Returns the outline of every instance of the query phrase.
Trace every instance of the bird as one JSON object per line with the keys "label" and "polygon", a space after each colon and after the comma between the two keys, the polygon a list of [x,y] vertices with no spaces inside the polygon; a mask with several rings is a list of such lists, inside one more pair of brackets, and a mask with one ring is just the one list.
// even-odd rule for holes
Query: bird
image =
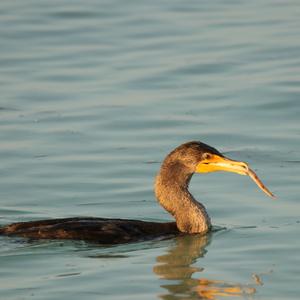
{"label": "bird", "polygon": [[195,173],[206,173],[220,171],[232,172],[242,175],[247,175],[254,180],[257,185],[270,197],[275,197],[265,186],[253,170],[251,170],[247,163],[231,159],[227,157],[214,148],[200,141],[189,141],[177,147],[166,156],[162,163],[154,182],[154,192],[157,200],[164,209],[172,215],[175,221],[171,222],[152,222],[139,220],[123,219],[113,219],[94,217],[77,217],[42,220],[13,223],[5,226],[0,227],[0,235],[9,236],[18,236],[30,239],[62,239],[81,240],[94,242],[98,244],[110,245],[151,239],[166,236],[180,234],[199,234],[203,235],[212,230],[212,222],[204,205],[195,199],[189,190],[189,184],[192,177]]}

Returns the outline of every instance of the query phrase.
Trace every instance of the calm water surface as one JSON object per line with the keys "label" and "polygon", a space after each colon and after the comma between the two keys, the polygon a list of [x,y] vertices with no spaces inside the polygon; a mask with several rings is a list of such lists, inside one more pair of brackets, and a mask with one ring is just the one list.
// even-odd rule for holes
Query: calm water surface
{"label": "calm water surface", "polygon": [[15,238],[0,237],[0,298],[8,300],[25,299],[300,299],[300,259],[299,153],[300,143],[300,1],[129,1],[37,1],[0,1],[0,165],[0,224],[18,221],[82,215],[164,221],[172,219],[155,201],[152,190],[154,176],[164,156],[177,145],[188,140],[201,140],[216,147],[231,158],[248,161],[278,198],[274,201],[264,195],[249,178],[232,174],[195,175],[190,185],[192,193],[206,205],[214,224],[228,228],[208,236],[185,236],[112,247],[101,247],[80,242],[36,241],[30,242]]}

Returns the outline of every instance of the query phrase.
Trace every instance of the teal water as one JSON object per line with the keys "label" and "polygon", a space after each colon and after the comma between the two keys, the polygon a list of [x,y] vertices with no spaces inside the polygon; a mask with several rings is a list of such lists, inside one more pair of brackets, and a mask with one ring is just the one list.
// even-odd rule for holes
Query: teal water
{"label": "teal water", "polygon": [[191,140],[200,140],[214,146],[231,158],[249,162],[269,188],[277,195],[277,201],[266,197],[249,178],[232,174],[194,175],[190,188],[195,197],[205,203],[214,224],[228,229],[204,237],[188,236],[110,247],[100,247],[79,242],[36,241],[30,242],[14,238],[0,237],[0,298],[8,300],[23,299],[293,299],[299,299],[300,259],[299,153],[300,143],[300,1],[129,1],[16,1],[0,1],[0,224],[20,221],[81,215],[163,221],[172,219],[155,201],[152,190],[153,179],[165,154],[181,143]]}

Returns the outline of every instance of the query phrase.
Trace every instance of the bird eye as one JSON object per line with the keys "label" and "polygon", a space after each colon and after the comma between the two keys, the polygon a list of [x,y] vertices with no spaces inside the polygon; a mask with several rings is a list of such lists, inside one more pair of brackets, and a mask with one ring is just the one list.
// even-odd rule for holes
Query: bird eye
{"label": "bird eye", "polygon": [[204,153],[202,157],[203,160],[208,160],[212,158],[212,155],[209,153]]}

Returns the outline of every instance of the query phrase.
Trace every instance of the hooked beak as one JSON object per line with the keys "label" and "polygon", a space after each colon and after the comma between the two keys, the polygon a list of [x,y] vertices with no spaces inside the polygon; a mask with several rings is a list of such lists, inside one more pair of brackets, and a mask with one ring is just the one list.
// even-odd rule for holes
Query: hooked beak
{"label": "hooked beak", "polygon": [[275,198],[275,195],[271,193],[261,181],[254,171],[250,169],[246,163],[233,160],[217,155],[212,154],[208,158],[203,160],[199,162],[196,168],[196,173],[205,173],[218,171],[222,171],[233,172],[242,175],[248,175],[269,197]]}

